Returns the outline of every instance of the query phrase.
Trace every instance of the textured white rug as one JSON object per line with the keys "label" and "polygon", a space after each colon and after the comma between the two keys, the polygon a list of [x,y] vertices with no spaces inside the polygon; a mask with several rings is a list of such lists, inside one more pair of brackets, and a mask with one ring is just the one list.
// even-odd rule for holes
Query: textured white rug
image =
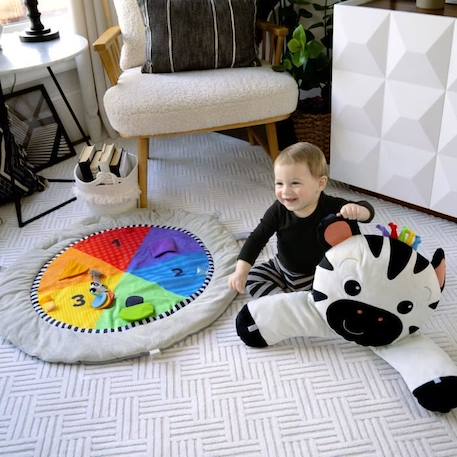
{"label": "textured white rug", "polygon": [[[444,415],[429,413],[417,404],[396,372],[370,351],[339,339],[293,339],[264,350],[248,349],[237,337],[234,326],[235,316],[247,299],[240,295],[214,324],[155,357],[144,357],[108,365],[74,365],[50,364],[31,358],[0,338],[0,456],[146,456],[150,457],[281,456],[356,457],[386,456],[457,457],[457,411]],[[235,235],[252,229],[273,199],[271,163],[261,148],[251,146],[240,140],[215,134],[153,142],[151,146],[150,177],[150,200],[156,207],[183,208],[191,212],[216,214]],[[448,272],[445,292],[426,333],[445,349],[457,364],[457,224],[371,197],[358,194],[339,184],[331,183],[329,193],[355,199],[364,198],[374,205],[377,213],[373,222],[363,227],[364,232],[378,233],[374,226],[392,221],[415,229],[423,238],[421,251],[429,258],[439,245],[446,251]],[[77,201],[21,229],[17,227],[13,205],[0,206],[0,216],[4,222],[0,227],[0,272],[22,257],[44,237],[85,217],[88,213],[82,202]],[[26,199],[25,218],[71,196],[71,184],[53,184],[50,190]],[[42,173],[47,176],[71,177],[74,161],[69,160]],[[273,254],[272,241],[264,252],[264,258]]]}

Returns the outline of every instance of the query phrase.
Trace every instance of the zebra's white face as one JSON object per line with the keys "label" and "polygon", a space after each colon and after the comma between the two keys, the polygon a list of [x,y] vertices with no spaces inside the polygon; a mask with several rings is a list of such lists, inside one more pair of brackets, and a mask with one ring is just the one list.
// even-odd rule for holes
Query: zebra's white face
{"label": "zebra's white face", "polygon": [[416,331],[426,322],[437,305],[441,294],[440,285],[434,268],[428,261],[405,243],[376,235],[355,235],[331,248],[317,267],[313,284],[313,295],[316,307],[332,329],[346,339],[365,346],[380,346],[392,343]]}

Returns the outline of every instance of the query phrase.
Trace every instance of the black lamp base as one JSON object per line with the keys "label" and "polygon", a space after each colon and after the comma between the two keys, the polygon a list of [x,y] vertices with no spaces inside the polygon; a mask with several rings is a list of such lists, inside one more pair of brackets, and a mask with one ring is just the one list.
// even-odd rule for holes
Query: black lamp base
{"label": "black lamp base", "polygon": [[48,41],[59,38],[59,31],[52,32],[50,28],[37,31],[27,30],[19,35],[20,40],[24,42],[41,42]]}

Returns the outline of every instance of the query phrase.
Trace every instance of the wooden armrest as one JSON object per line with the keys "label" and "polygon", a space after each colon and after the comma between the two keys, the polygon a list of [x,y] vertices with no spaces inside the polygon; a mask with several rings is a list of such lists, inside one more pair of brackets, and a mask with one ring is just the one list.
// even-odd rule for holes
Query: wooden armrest
{"label": "wooden armrest", "polygon": [[288,28],[283,26],[278,25],[270,22],[261,20],[257,20],[256,23],[256,27],[261,30],[270,32],[276,35],[277,36],[281,36],[286,37],[288,33]]}
{"label": "wooden armrest", "polygon": [[108,29],[93,43],[93,47],[100,56],[104,68],[112,85],[117,84],[121,71],[119,63],[120,55],[120,48],[119,39],[121,35],[121,31],[119,26],[113,26]]}
{"label": "wooden armrest", "polygon": [[[288,34],[288,28],[267,21],[257,20],[256,23],[256,28],[261,32],[262,40],[261,52],[260,53],[261,58],[266,60],[275,65],[280,64],[284,50],[285,40]],[[269,51],[267,54],[267,48]]]}

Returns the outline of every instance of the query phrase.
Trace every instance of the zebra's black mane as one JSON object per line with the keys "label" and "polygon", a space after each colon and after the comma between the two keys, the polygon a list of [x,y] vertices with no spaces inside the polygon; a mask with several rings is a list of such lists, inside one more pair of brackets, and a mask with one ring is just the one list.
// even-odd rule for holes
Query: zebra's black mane
{"label": "zebra's black mane", "polygon": [[[378,258],[381,252],[385,240],[389,240],[390,246],[390,256],[387,271],[387,276],[389,280],[395,279],[406,267],[414,251],[410,246],[400,240],[384,237],[377,235],[364,235],[367,241],[370,250],[375,258]],[[429,261],[417,252],[415,264],[412,273],[417,274],[424,270],[429,265]]]}

